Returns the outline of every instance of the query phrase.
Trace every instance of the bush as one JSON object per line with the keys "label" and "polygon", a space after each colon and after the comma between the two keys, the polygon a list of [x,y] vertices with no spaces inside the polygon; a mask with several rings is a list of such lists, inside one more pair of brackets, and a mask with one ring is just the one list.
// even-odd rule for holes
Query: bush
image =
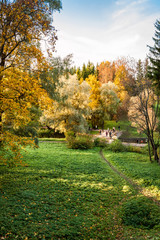
{"label": "bush", "polygon": [[158,206],[157,206],[150,200],[144,197],[137,197],[129,200],[122,205],[122,220],[125,225],[129,225],[138,228],[142,228],[151,229],[159,225],[160,223],[160,210]]}
{"label": "bush", "polygon": [[61,133],[57,131],[56,133],[54,130],[44,129],[40,129],[38,132],[38,137],[41,138],[64,138],[64,136],[65,138],[64,133]]}
{"label": "bush", "polygon": [[107,144],[106,139],[102,138],[95,138],[94,141],[94,145],[97,147],[102,147],[102,148],[106,147]]}
{"label": "bush", "polygon": [[142,153],[142,151],[141,147],[140,147],[129,145],[130,146],[126,146],[126,150],[127,152],[131,152]]}
{"label": "bush", "polygon": [[126,147],[124,146],[120,140],[117,139],[115,140],[110,144],[109,143],[108,149],[114,152],[122,152],[126,151]]}
{"label": "bush", "polygon": [[90,135],[84,134],[79,134],[79,133],[75,135],[74,132],[68,132],[66,135],[67,146],[70,148],[75,149],[89,149],[93,148],[94,144],[93,145],[92,137]]}

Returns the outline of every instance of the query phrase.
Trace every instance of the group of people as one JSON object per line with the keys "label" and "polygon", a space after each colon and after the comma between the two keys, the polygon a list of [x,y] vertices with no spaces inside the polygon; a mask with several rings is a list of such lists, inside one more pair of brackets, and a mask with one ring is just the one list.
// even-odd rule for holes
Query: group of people
{"label": "group of people", "polygon": [[[116,130],[114,126],[113,129],[109,129],[109,128],[106,130],[101,130],[99,131],[100,135],[103,134],[103,136],[105,132],[106,137],[112,138],[113,134],[115,137],[116,133]],[[120,130],[120,127],[117,128]]]}

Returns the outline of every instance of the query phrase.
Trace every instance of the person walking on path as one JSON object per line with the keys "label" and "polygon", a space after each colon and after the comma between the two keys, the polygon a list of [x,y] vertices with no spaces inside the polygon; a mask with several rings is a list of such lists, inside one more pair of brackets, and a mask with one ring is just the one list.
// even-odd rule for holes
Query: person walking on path
{"label": "person walking on path", "polygon": [[106,138],[108,135],[108,131],[106,129]]}

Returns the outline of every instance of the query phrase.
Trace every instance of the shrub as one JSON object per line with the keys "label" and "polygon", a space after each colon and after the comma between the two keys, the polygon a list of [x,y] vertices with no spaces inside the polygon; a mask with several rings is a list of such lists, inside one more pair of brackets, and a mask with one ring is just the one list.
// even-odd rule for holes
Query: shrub
{"label": "shrub", "polygon": [[122,205],[122,220],[125,225],[129,225],[138,228],[142,228],[151,229],[154,227],[158,226],[160,223],[160,214],[159,207],[157,206],[150,200],[144,197],[137,197],[129,200]]}
{"label": "shrub", "polygon": [[126,145],[126,150],[127,152],[131,152],[142,153],[142,151],[141,147],[134,146],[130,145],[128,145],[127,147]]}
{"label": "shrub", "polygon": [[75,136],[76,137],[74,132],[73,131],[69,131],[65,133],[66,143],[67,141],[67,146],[68,148],[72,148],[72,146],[75,140]]}
{"label": "shrub", "polygon": [[95,138],[94,141],[94,145],[97,147],[102,147],[102,148],[106,147],[107,144],[106,139],[102,138]]}
{"label": "shrub", "polygon": [[54,130],[44,129],[40,129],[38,132],[38,137],[41,138],[64,138],[64,136],[65,138],[64,133],[61,133],[57,131],[56,133]]}
{"label": "shrub", "polygon": [[108,147],[108,149],[114,152],[122,152],[126,151],[126,147],[124,146],[120,140],[117,139],[113,141]]}
{"label": "shrub", "polygon": [[70,148],[75,149],[89,149],[93,148],[94,144],[93,145],[92,137],[90,135],[84,134],[79,134],[81,133],[76,134],[76,137],[73,132],[68,132],[66,135],[67,146]]}

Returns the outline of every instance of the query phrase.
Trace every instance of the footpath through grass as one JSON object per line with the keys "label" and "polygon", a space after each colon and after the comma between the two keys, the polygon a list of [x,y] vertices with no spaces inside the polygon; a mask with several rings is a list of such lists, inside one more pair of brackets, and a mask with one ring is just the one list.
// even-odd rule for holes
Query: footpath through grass
{"label": "footpath through grass", "polygon": [[127,152],[119,153],[115,153],[108,151],[103,151],[105,156],[110,162],[115,167],[128,177],[132,179],[139,185],[144,188],[144,192],[145,194],[155,198],[155,199],[160,200],[160,167],[158,163],[154,162],[155,163],[150,163],[148,155],[137,153]]}
{"label": "footpath through grass", "polygon": [[42,142],[39,149],[29,149],[29,152],[24,154],[24,160],[28,163],[28,167],[19,167],[10,169],[6,167],[1,166],[1,179],[0,218],[1,224],[0,233],[1,239],[51,239],[55,240],[62,239],[75,240],[104,239],[109,240],[122,239],[135,239],[139,240],[150,239],[155,240],[160,238],[159,229],[157,228],[150,230],[144,229],[140,227],[138,230],[134,227],[126,226],[122,223],[122,204],[132,197],[140,197],[140,195],[123,179],[113,172],[110,168],[99,155],[99,149],[87,150],[88,151],[67,149],[65,143]]}

